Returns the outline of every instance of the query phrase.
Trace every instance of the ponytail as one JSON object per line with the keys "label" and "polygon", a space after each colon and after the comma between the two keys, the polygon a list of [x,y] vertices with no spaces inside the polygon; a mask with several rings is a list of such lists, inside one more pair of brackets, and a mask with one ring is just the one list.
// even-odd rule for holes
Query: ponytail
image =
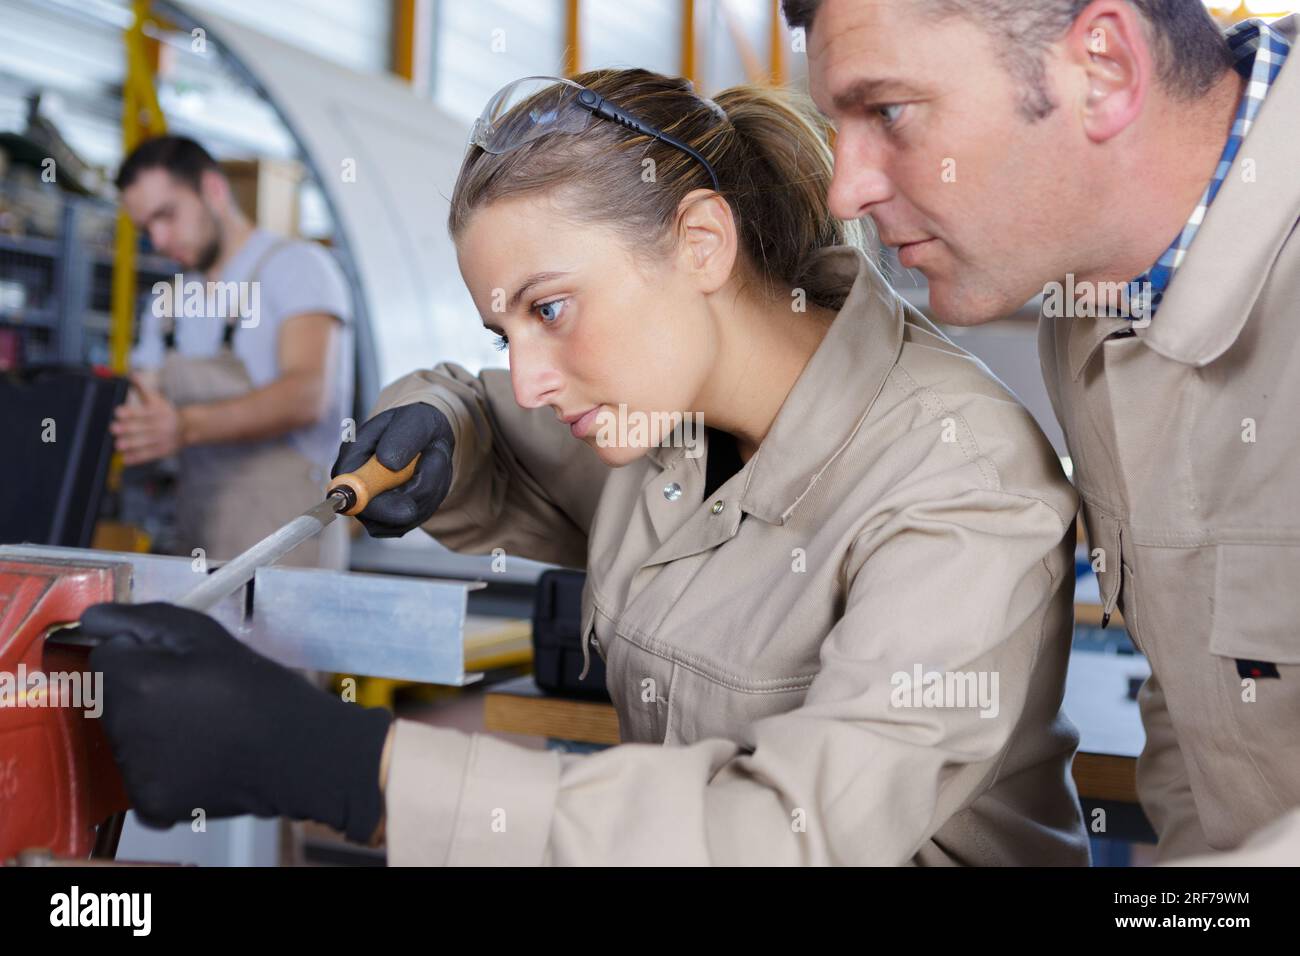
{"label": "ponytail", "polygon": [[[762,284],[768,296],[801,287],[813,303],[837,309],[843,302],[844,288],[817,288],[809,270],[816,253],[831,246],[846,245],[869,251],[867,231],[861,221],[840,221],[831,215],[827,200],[833,165],[828,126],[803,94],[754,85],[740,85],[723,91],[711,101],[695,92],[689,81],[637,69],[591,71],[572,79],[694,148],[709,161],[718,175],[720,190],[735,216],[745,268]],[[657,249],[670,240],[681,200],[694,189],[713,189],[704,167],[680,150],[614,123],[594,122],[579,134],[544,136],[506,154],[490,154],[475,146],[467,152],[452,196],[448,224],[453,238],[459,236],[475,209],[497,200],[530,193],[550,192],[575,220],[610,224],[627,236],[634,248]]]}
{"label": "ponytail", "polygon": [[[812,254],[828,246],[847,245],[868,251],[868,235],[862,222],[835,219],[827,204],[833,169],[833,155],[828,142],[830,128],[805,96],[778,89],[748,84],[729,88],[713,98],[726,114],[736,136],[719,161],[723,190],[736,215],[745,247],[758,274],[791,287],[803,284]],[[823,299],[830,290],[809,289],[814,300]]]}

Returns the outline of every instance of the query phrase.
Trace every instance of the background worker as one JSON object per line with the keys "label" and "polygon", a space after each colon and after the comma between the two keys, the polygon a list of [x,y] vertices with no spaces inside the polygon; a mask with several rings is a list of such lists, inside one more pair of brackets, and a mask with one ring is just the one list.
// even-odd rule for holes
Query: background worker
{"label": "background worker", "polygon": [[[341,269],[325,249],[311,242],[282,238],[252,225],[237,205],[226,177],[204,147],[185,137],[167,136],[142,142],[124,161],[116,179],[125,211],[161,254],[176,260],[185,271],[183,282],[226,283],[225,294],[203,295],[197,315],[195,297],[170,292],[144,312],[138,346],[131,355],[137,399],[119,407],[111,429],[127,466],[178,455],[177,552],[187,554],[201,547],[209,560],[228,560],[320,500],[345,419],[351,414],[353,387],[351,295]],[[347,525],[338,521],[285,558],[282,564],[347,568]]]}

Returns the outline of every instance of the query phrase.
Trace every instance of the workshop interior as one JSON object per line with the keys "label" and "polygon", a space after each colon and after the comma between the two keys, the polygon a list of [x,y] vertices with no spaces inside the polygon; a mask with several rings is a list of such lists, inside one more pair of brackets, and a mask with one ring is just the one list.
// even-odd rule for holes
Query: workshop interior
{"label": "workshop interior", "polygon": [[[526,789],[556,764],[562,802],[574,763],[649,741],[697,754],[716,735],[740,749],[704,786],[762,787],[792,801],[835,798],[845,775],[782,789],[788,754],[764,764],[764,728],[794,691],[819,701],[816,650],[795,669],[809,680],[724,697],[713,665],[641,630],[690,611],[726,618],[737,640],[764,631],[779,586],[754,558],[735,573],[751,590],[721,603],[693,593],[624,629],[609,614],[626,588],[685,588],[720,540],[671,543],[666,508],[712,529],[732,513],[723,473],[683,463],[648,490],[648,517],[611,513],[637,495],[609,478],[599,502],[578,498],[587,472],[554,459],[588,425],[580,401],[529,393],[534,332],[513,314],[493,328],[488,258],[468,263],[474,219],[447,227],[468,175],[467,154],[502,164],[553,139],[641,134],[661,148],[658,177],[730,174],[679,142],[691,129],[620,112],[614,79],[588,115],[572,78],[634,67],[685,80],[704,99],[739,85],[806,95],[815,82],[818,29],[792,28],[777,0],[0,0],[0,669],[8,680],[0,720],[0,861],[13,866],[375,867],[412,859],[452,863],[589,862],[638,865],[651,836],[627,837],[628,857],[583,853],[562,841],[477,857],[471,812],[492,769]],[[214,655],[228,637],[275,663],[274,676],[253,663],[213,724],[240,725],[252,740],[291,717],[249,703],[263,685],[283,709],[311,691],[302,708],[374,761],[389,775],[387,824],[361,821],[352,789],[333,802],[283,777],[267,785],[266,813],[191,801],[164,824],[133,795],[157,735],[114,713],[144,683],[126,668],[127,651],[167,646],[167,620],[194,624],[181,643]],[[1143,687],[1153,668],[1130,635],[1106,565],[1111,539],[1071,516],[1064,575],[1074,577],[1059,706],[1079,737],[1058,783],[1078,801],[1073,860],[1117,868],[1158,864],[1157,827],[1139,796]],[[908,312],[970,356],[1027,410],[1036,464],[1070,479],[1078,466],[1043,376],[1039,326],[1043,294],[989,323],[946,323],[921,269],[870,230],[862,268],[883,276]],[[819,842],[806,858],[788,839],[757,839],[727,862],[877,864],[872,839],[820,824],[815,806],[808,822]],[[609,541],[656,533],[669,543],[635,575],[564,559],[593,513]],[[421,818],[395,815],[393,787],[411,787],[417,758],[456,768],[465,739],[479,756]],[[443,480],[445,534],[377,517],[376,499]],[[1204,0],[1216,27],[1290,21],[1300,3]],[[110,627],[90,607],[160,603],[182,608]],[[450,814],[443,850],[397,851],[435,813]],[[750,795],[717,831],[722,846],[759,821],[761,798]],[[1259,651],[1254,674],[1264,694],[1298,670]],[[471,531],[489,508],[518,526],[495,548]],[[793,602],[797,613],[851,616],[831,590]],[[591,786],[627,787],[648,765],[612,761]],[[842,381],[868,408],[879,383]],[[555,97],[528,112],[501,115],[525,96]],[[815,486],[785,527],[824,503]],[[854,0],[826,0],[816,17],[839,17]],[[1003,660],[1004,707],[1020,664]],[[233,661],[207,660],[210,690]],[[215,308],[212,277],[235,280]],[[908,736],[888,723],[878,732],[894,746]],[[502,147],[522,115],[534,128]],[[567,130],[544,109],[580,116]],[[370,786],[339,771],[338,789]],[[681,861],[705,859],[682,838]],[[187,695],[207,693],[197,672]]]}

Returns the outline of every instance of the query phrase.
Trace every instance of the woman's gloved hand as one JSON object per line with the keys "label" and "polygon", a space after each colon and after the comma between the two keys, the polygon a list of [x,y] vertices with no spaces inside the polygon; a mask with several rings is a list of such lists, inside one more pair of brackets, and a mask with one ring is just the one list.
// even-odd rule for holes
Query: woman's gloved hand
{"label": "woman's gloved hand", "polygon": [[418,453],[422,456],[411,479],[402,485],[376,496],[357,517],[373,538],[398,537],[427,521],[441,504],[451,487],[454,435],[451,423],[440,410],[429,404],[419,402],[385,410],[363,424],[357,433],[355,441],[343,443],[331,473],[331,477],[357,470],[374,455],[390,470],[402,470]]}
{"label": "woman's gloved hand", "polygon": [[163,827],[192,819],[196,808],[213,818],[248,814],[308,819],[324,823],[363,843],[370,840],[384,814],[378,769],[393,716],[381,708],[362,709],[312,686],[306,679],[250,649],[207,615],[164,603],[129,605],[109,603],[91,606],[80,619],[84,632],[104,639],[89,655],[92,669],[103,674],[103,723],[137,815],[147,824]]}

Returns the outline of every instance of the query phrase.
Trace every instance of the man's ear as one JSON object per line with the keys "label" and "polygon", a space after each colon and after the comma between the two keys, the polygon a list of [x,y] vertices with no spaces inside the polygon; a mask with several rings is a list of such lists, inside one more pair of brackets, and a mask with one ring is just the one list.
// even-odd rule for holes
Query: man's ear
{"label": "man's ear", "polygon": [[1085,97],[1080,113],[1086,135],[1096,143],[1106,142],[1130,126],[1139,116],[1155,78],[1155,68],[1150,43],[1140,14],[1126,0],[1096,0],[1080,13],[1064,40],[1066,61],[1083,72]]}
{"label": "man's ear", "polygon": [[212,208],[223,209],[232,201],[230,186],[224,175],[217,171],[209,169],[202,172],[200,178],[200,195]]}
{"label": "man's ear", "polygon": [[711,190],[700,189],[690,192],[679,204],[677,218],[677,233],[678,237],[677,258],[678,266],[695,280],[703,293],[712,293],[723,287],[731,277],[738,253],[738,239],[734,219],[729,205],[719,194]]}

